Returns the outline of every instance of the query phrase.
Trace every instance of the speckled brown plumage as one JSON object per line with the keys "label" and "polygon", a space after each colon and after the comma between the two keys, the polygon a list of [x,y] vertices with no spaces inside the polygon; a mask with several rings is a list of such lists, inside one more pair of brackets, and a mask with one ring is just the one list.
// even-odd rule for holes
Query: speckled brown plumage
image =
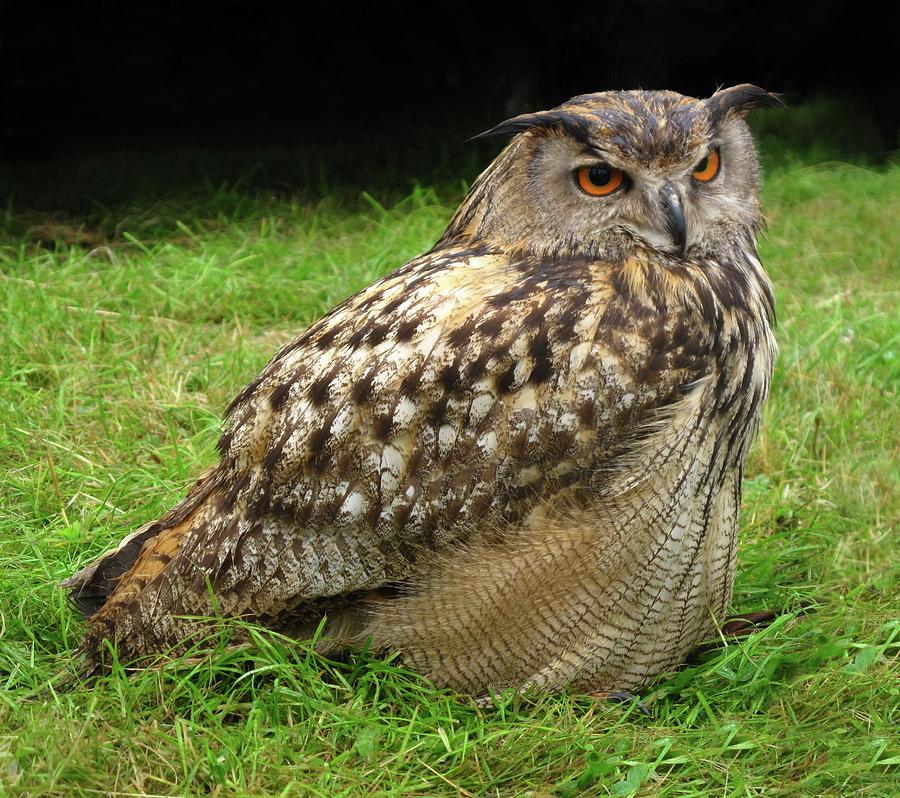
{"label": "speckled brown plumage", "polygon": [[[309,636],[326,616],[322,648],[353,647],[370,641],[438,682],[479,695],[507,687],[630,690],[680,661],[724,617],[733,581],[742,465],[768,389],[774,354],[771,289],[755,252],[760,226],[756,157],[742,114],[773,99],[756,87],[739,86],[702,101],[667,92],[612,92],[578,97],[555,110],[511,119],[494,132],[518,134],[475,184],[436,246],[344,302],[282,349],[229,407],[219,464],[199,480],[183,502],[65,583],[89,619],[83,649],[89,671],[105,667],[104,639],[113,640],[125,661],[176,647],[204,628],[197,615],[218,614],[247,616],[297,636]],[[575,184],[572,171],[598,162],[623,171],[628,183],[609,197],[586,196]],[[721,154],[721,175],[701,186],[690,174],[712,149]],[[673,242],[672,213],[683,214],[685,240]]]}

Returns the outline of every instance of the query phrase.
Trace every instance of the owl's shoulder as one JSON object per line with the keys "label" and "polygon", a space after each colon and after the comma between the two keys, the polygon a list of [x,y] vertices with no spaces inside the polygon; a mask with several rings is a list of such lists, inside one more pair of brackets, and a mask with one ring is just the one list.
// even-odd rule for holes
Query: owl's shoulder
{"label": "owl's shoulder", "polygon": [[[517,257],[483,246],[450,245],[425,253],[349,297],[280,349],[258,376],[230,403],[226,416],[240,415],[241,409],[267,395],[273,405],[282,405],[296,382],[305,375],[349,371],[361,377],[374,362],[425,359],[435,360],[437,355],[450,349],[463,351],[476,361],[485,344],[509,339],[513,328],[527,330],[558,323],[558,335],[573,339],[580,315],[603,302],[609,287],[609,275],[603,264],[592,264],[586,260],[573,260],[563,264],[545,259]],[[325,388],[321,379],[312,390],[314,399]]]}
{"label": "owl's shoulder", "polygon": [[593,421],[611,405],[626,410],[664,401],[703,370],[710,346],[708,330],[697,328],[702,306],[667,301],[660,268],[639,260],[615,263],[591,258],[513,256],[484,247],[446,246],[419,257],[349,298],[283,348],[230,406],[228,428],[220,443],[221,452],[252,461],[276,458],[290,439],[303,439],[312,468],[330,451],[328,462],[366,438],[386,441],[425,427],[439,431],[449,423],[475,430],[490,416],[521,413],[577,414]]}

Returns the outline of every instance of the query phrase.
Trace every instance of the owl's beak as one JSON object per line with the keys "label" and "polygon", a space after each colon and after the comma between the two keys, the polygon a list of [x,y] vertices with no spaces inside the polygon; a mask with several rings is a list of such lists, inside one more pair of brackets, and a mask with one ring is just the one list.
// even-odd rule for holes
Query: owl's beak
{"label": "owl's beak", "polygon": [[662,206],[666,217],[667,230],[673,242],[676,246],[678,256],[683,257],[686,249],[687,235],[687,229],[681,197],[670,183],[664,183],[659,192]]}

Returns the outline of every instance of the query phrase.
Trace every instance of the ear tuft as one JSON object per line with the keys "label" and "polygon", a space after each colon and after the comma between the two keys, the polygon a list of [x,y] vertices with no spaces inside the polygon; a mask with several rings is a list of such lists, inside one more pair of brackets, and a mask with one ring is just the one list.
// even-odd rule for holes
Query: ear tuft
{"label": "ear tuft", "polygon": [[471,137],[469,141],[495,136],[516,134],[532,128],[546,126],[548,123],[541,113],[526,113],[511,118],[483,132]]}
{"label": "ear tuft", "polygon": [[530,130],[545,130],[549,128],[558,127],[577,139],[586,141],[589,139],[590,125],[583,117],[562,108],[558,108],[550,110],[523,114],[509,119],[490,129],[473,137],[472,140],[499,135],[515,134]]}
{"label": "ear tuft", "polygon": [[705,101],[711,121],[716,124],[729,115],[734,114],[742,116],[757,108],[784,106],[785,104],[778,95],[751,84],[741,84],[728,88],[719,90]]}

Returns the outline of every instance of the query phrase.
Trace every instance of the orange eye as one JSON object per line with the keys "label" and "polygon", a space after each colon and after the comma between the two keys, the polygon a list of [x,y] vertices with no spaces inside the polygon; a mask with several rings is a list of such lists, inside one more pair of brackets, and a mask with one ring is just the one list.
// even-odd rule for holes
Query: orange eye
{"label": "orange eye", "polygon": [[621,170],[605,164],[596,164],[592,166],[585,166],[578,169],[576,173],[576,182],[583,191],[592,196],[605,196],[612,193],[621,186],[624,180],[624,174]]}
{"label": "orange eye", "polygon": [[715,178],[719,171],[720,165],[720,158],[718,148],[713,148],[708,154],[695,168],[691,175],[700,182],[708,182]]}

